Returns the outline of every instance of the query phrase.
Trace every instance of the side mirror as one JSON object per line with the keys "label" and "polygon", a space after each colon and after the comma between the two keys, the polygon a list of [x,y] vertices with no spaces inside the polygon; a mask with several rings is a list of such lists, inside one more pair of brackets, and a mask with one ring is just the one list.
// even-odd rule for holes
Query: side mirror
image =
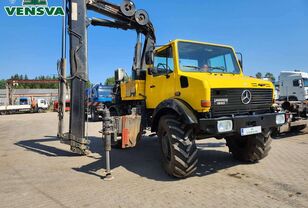
{"label": "side mirror", "polygon": [[300,80],[298,80],[299,87],[302,88],[303,88],[303,82],[300,78]]}
{"label": "side mirror", "polygon": [[147,51],[145,55],[145,61],[147,65],[153,65],[154,63],[154,53],[151,49],[150,51]]}
{"label": "side mirror", "polygon": [[158,72],[156,67],[149,67],[147,70],[149,75],[157,74]]}

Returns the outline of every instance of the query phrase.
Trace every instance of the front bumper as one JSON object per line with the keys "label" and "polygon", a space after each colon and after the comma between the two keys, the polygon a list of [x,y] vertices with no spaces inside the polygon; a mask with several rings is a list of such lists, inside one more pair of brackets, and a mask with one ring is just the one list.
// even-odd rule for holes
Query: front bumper
{"label": "front bumper", "polygon": [[[211,119],[203,118],[199,119],[199,127],[202,133],[204,133],[208,135],[222,135],[239,133],[241,132],[241,128],[245,128],[249,127],[260,126],[263,128],[261,129],[267,129],[280,126],[284,124],[277,125],[276,122],[276,116],[279,114],[285,114],[283,113],[265,113],[267,114],[253,115],[247,115],[230,117],[210,118]],[[218,121],[222,121],[223,120],[232,120],[233,124],[233,127],[231,131],[221,133],[219,132],[218,131],[217,125]]]}

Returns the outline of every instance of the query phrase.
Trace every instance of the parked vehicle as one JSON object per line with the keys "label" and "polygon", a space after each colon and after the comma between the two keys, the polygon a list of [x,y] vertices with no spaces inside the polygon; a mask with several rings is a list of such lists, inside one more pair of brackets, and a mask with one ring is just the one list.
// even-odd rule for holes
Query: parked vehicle
{"label": "parked vehicle", "polygon": [[280,73],[279,80],[279,84],[280,96],[279,100],[296,101],[301,101],[308,100],[308,73],[299,71],[283,71]]}
{"label": "parked vehicle", "polygon": [[112,92],[113,86],[108,86],[100,84],[96,84],[91,88],[86,89],[86,98],[87,102],[86,115],[92,120],[90,121],[95,121],[99,120],[102,116],[104,106],[110,106],[112,102]]}
{"label": "parked vehicle", "polygon": [[47,101],[44,99],[37,99],[25,97],[24,97],[17,99],[16,105],[6,105],[0,106],[0,113],[1,115],[10,114],[21,112],[36,112],[40,113],[43,112],[48,109],[49,106]]}
{"label": "parked vehicle", "polygon": [[[196,140],[214,137],[218,139],[225,138],[230,151],[236,159],[247,162],[256,162],[266,157],[270,150],[271,139],[270,134],[273,129],[285,123],[285,114],[275,112],[272,107],[274,102],[274,88],[271,82],[245,76],[242,69],[242,63],[231,46],[188,40],[173,40],[162,46],[156,48],[155,29],[145,10],[136,10],[133,2],[125,1],[119,6],[106,1],[87,1],[87,4],[76,4],[78,11],[78,19],[69,22],[71,74],[71,99],[74,100],[70,116],[70,128],[68,133],[63,134],[62,140],[71,146],[71,150],[77,153],[88,154],[88,142],[85,138],[84,93],[88,74],[87,37],[87,29],[90,25],[129,29],[137,31],[137,39],[132,70],[132,79],[125,80],[123,70],[117,70],[115,74],[116,84],[114,88],[115,103],[109,109],[104,107],[102,130],[106,154],[106,179],[111,181],[110,161],[111,141],[123,148],[135,147],[145,128],[151,128],[152,134],[157,134],[160,144],[163,166],[166,172],[173,177],[184,178],[193,174],[197,170],[198,158]],[[109,17],[114,20],[93,18],[88,22],[87,9],[92,10]],[[71,5],[75,5],[76,0],[71,0]]]}
{"label": "parked vehicle", "polygon": [[276,133],[280,133],[292,131],[299,131],[304,129],[307,127],[308,111],[308,73],[299,71],[281,71],[279,78],[279,86],[280,96],[276,103],[277,104],[276,108],[280,111],[286,113],[287,123],[277,129]]}
{"label": "parked vehicle", "polygon": [[[58,100],[55,100],[53,103],[53,110],[54,112],[58,112],[58,109],[59,105]],[[66,100],[65,107],[65,111],[70,111],[70,100]]]}

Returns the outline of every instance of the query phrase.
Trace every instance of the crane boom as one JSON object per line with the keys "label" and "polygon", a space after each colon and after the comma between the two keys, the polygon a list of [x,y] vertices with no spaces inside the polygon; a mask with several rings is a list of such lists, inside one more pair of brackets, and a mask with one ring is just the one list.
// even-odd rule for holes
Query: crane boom
{"label": "crane boom", "polygon": [[[153,51],[156,39],[153,25],[149,19],[148,13],[144,10],[140,10],[136,11],[134,3],[130,1],[126,0],[119,6],[104,0],[67,0],[69,45],[70,52],[70,73],[71,89],[70,93],[71,97],[71,107],[69,125],[69,132],[60,136],[62,141],[71,145],[71,151],[81,154],[88,154],[88,142],[85,136],[85,97],[86,83],[88,80],[88,61],[87,52],[88,48],[87,39],[87,28],[90,24],[94,26],[99,26],[123,29],[124,30],[135,30],[138,35],[135,51],[134,63],[132,68],[133,70],[133,77],[138,78],[140,74],[140,70],[145,69],[145,54],[149,51]],[[108,19],[103,19],[95,17],[91,18],[87,18],[87,10],[91,10],[97,13],[108,17]],[[145,37],[145,38],[142,50],[141,35],[142,33]]]}

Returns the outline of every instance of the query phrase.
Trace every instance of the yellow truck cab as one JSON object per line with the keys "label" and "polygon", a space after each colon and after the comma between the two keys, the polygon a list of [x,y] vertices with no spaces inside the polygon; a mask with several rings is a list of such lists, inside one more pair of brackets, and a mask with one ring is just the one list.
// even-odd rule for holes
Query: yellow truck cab
{"label": "yellow truck cab", "polygon": [[129,114],[131,109],[135,107],[139,109],[143,127],[151,127],[151,132],[156,132],[161,144],[163,159],[163,164],[167,173],[173,176],[181,178],[189,176],[196,170],[197,159],[197,148],[194,140],[212,137],[219,139],[225,138],[230,151],[235,158],[244,161],[255,162],[267,156],[270,149],[270,134],[272,129],[285,123],[285,115],[274,112],[272,108],[274,97],[274,87],[271,82],[245,76],[242,69],[241,62],[237,57],[234,49],[230,46],[185,40],[174,40],[163,46],[156,49],[146,57],[147,67],[141,73],[139,80],[122,81],[116,78],[119,88],[115,106],[117,112],[122,115]]}

